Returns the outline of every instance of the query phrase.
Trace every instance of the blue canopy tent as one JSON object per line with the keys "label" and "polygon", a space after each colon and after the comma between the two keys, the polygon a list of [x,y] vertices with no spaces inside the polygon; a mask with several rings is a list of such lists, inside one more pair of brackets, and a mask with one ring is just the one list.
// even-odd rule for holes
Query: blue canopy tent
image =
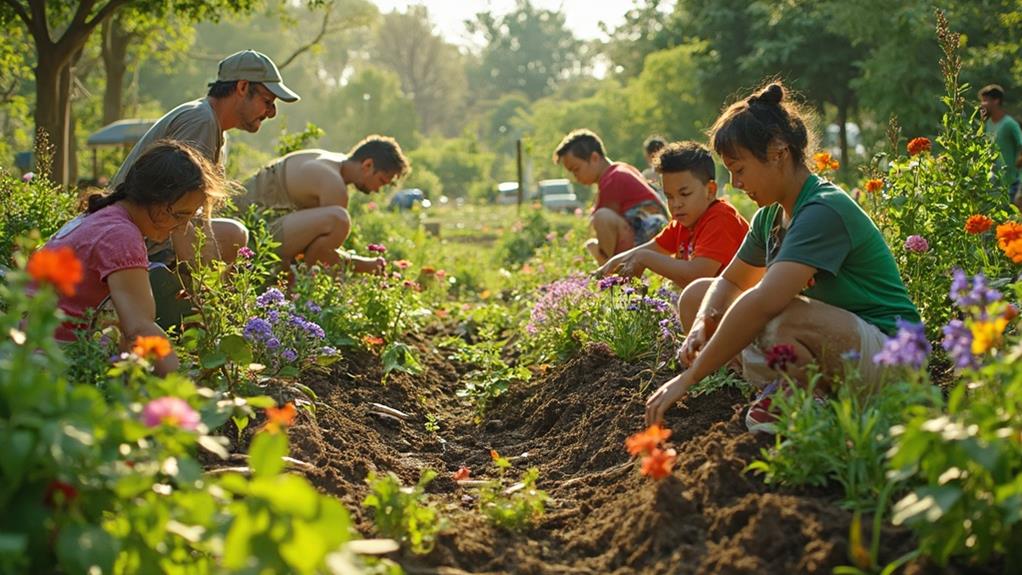
{"label": "blue canopy tent", "polygon": [[102,146],[122,146],[129,147],[134,145],[149,129],[156,122],[152,120],[134,119],[123,119],[111,123],[88,136],[86,144],[92,148],[93,154],[93,167],[92,174],[94,179],[98,179],[98,170],[97,147]]}

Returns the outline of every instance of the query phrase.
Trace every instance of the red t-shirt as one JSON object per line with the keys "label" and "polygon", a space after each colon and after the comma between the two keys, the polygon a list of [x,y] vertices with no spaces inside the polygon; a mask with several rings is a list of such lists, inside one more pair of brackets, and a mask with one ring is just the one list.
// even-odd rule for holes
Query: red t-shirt
{"label": "red t-shirt", "polygon": [[[111,273],[126,269],[148,268],[148,257],[143,235],[119,202],[91,214],[80,215],[66,224],[47,242],[46,247],[51,248],[70,246],[83,265],[83,278],[73,297],[61,296],[57,306],[72,318],[83,318],[87,309],[98,307],[110,293],[106,280]],[[71,321],[57,327],[56,338],[63,341],[73,341],[75,322]]]}
{"label": "red t-shirt", "polygon": [[714,200],[692,228],[685,227],[678,221],[672,219],[667,226],[654,239],[658,245],[679,259],[688,260],[698,257],[710,258],[721,263],[721,270],[728,264],[737,252],[749,228],[747,221],[737,212],[733,206],[724,200]]}
{"label": "red t-shirt", "polygon": [[[602,208],[607,207],[622,215],[637,204],[650,200],[661,203],[654,190],[636,168],[624,163],[614,162],[603,173],[598,183],[598,196],[593,211]],[[666,207],[663,212],[667,214]]]}

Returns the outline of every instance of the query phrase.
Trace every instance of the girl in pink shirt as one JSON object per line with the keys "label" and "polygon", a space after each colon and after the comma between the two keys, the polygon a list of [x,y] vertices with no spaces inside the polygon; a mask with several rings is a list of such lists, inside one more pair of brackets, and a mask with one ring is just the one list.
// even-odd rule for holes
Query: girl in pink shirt
{"label": "girl in pink shirt", "polygon": [[[222,178],[207,160],[189,146],[175,141],[163,140],[150,147],[134,164],[123,182],[113,191],[106,190],[88,196],[86,211],[66,224],[46,244],[46,248],[71,247],[82,264],[84,275],[73,296],[62,295],[57,305],[72,319],[57,330],[58,340],[73,341],[73,329],[83,327],[81,321],[88,309],[95,309],[109,296],[117,314],[119,326],[126,346],[140,336],[167,335],[155,322],[155,305],[149,281],[146,239],[159,242],[167,240],[173,231],[188,223],[201,207],[206,218],[214,202],[224,196]],[[161,375],[176,370],[179,364],[176,354],[172,353],[156,362],[155,369]]]}

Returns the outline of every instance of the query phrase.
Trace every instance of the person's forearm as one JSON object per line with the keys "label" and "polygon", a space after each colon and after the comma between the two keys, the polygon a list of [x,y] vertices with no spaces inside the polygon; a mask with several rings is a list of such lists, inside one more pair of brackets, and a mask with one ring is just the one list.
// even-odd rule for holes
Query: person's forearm
{"label": "person's forearm", "polygon": [[701,317],[705,321],[710,322],[714,325],[719,324],[725,313],[742,293],[740,288],[724,277],[718,277],[713,281],[704,298],[697,313],[697,317]]}
{"label": "person's forearm", "polygon": [[753,289],[738,296],[720,321],[717,328],[690,368],[692,381],[699,381],[726,364],[752,342],[774,316],[760,301],[759,292]]}
{"label": "person's forearm", "polygon": [[673,281],[681,286],[685,286],[695,280],[704,277],[711,277],[691,261],[680,260],[672,256],[659,253],[653,251],[643,252],[640,262],[643,266],[664,277]]}

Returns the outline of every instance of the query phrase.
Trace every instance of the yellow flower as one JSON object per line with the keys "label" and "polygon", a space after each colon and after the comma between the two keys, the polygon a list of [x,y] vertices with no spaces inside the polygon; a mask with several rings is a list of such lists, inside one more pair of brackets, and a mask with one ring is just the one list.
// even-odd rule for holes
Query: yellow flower
{"label": "yellow flower", "polygon": [[1008,323],[1008,319],[1000,317],[992,320],[978,321],[971,324],[970,327],[973,337],[971,352],[976,355],[981,355],[998,346],[1001,342],[1003,332]]}

